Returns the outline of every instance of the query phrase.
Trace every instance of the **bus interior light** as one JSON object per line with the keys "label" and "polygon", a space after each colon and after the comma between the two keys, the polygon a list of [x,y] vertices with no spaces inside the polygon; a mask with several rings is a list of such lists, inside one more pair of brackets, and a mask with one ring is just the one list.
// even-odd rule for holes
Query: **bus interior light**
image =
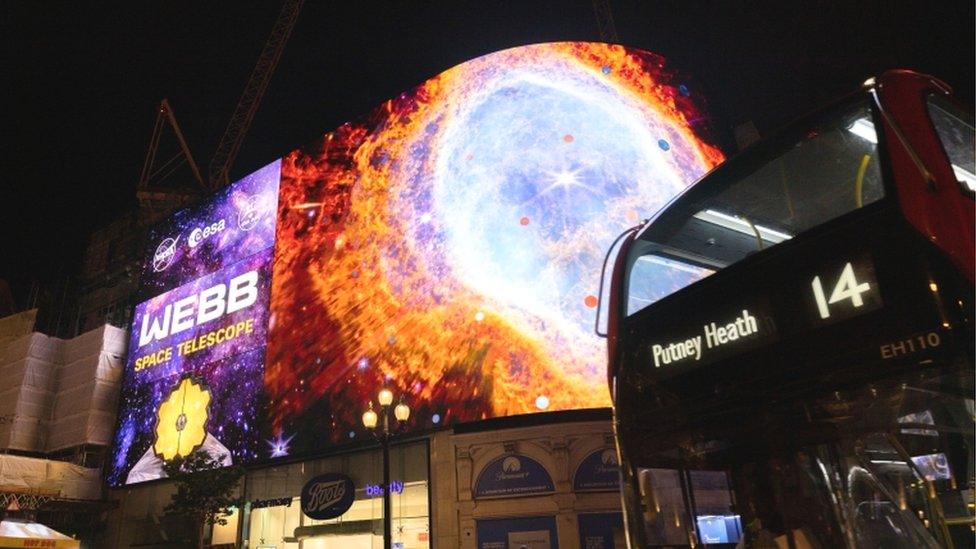
{"label": "bus interior light", "polygon": [[866,118],[858,118],[851,126],[847,128],[850,132],[867,141],[873,144],[877,144],[877,137],[876,130],[873,123]]}
{"label": "bus interior light", "polygon": [[696,266],[654,255],[645,255],[637,258],[638,261],[648,262],[668,268],[677,270],[695,275],[699,277],[703,277],[715,273],[715,270]]}
{"label": "bus interior light", "polygon": [[754,237],[757,231],[763,240],[770,243],[777,244],[792,238],[792,235],[759,225],[754,225],[747,221],[741,218],[710,209],[706,209],[695,214],[695,218],[703,221]]}

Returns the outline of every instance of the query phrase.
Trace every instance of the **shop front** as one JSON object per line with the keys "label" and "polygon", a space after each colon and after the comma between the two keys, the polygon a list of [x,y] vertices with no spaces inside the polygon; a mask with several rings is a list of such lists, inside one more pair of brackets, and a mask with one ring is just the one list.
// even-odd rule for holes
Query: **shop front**
{"label": "shop front", "polygon": [[500,430],[490,423],[456,428],[452,437],[457,463],[457,484],[459,527],[459,546],[465,549],[622,549],[625,545],[619,495],[619,471],[616,452],[610,438],[609,421],[582,421],[575,418],[569,421],[554,421],[532,426],[511,426]]}
{"label": "shop front", "polygon": [[[205,535],[208,547],[255,549],[383,549],[383,462],[380,450],[371,448],[249,469],[239,487],[246,501],[243,508],[235,510],[224,525],[216,525]],[[390,449],[390,481],[392,540],[396,549],[428,549],[434,546],[432,534],[429,457],[430,437],[392,445]],[[164,511],[174,490],[172,482],[162,480],[111,492],[111,498],[119,501],[118,509],[110,514],[110,523],[100,547],[177,547],[171,540],[179,540],[180,528]]]}
{"label": "shop front", "polygon": [[[206,536],[210,547],[257,549],[381,549],[383,545],[383,492],[388,488],[391,498],[392,543],[395,549],[461,548],[466,549],[620,549],[625,547],[619,492],[619,472],[606,411],[519,417],[503,425],[489,421],[430,432],[422,437],[393,442],[390,449],[390,484],[384,488],[382,451],[376,446],[351,448],[336,453],[248,468],[240,487],[246,503],[230,517],[227,524],[215,526]],[[174,490],[172,483],[162,480],[112,491],[111,497],[120,501],[101,547],[165,546],[165,539],[177,539],[164,512]]]}
{"label": "shop front", "polygon": [[[394,547],[402,549],[428,549],[431,545],[430,496],[427,440],[390,447],[390,487],[382,486],[382,457],[379,451],[358,452],[255,470],[247,475],[245,491],[247,502],[242,515],[241,547],[268,549],[366,549],[381,548],[383,540],[383,491],[389,488],[391,499],[391,516]],[[339,504],[339,508],[329,509],[334,501]]]}
{"label": "shop front", "polygon": [[[610,423],[597,412],[524,418],[502,425],[489,421],[429,433],[425,438],[392,446],[390,469],[392,540],[395,549],[461,548],[466,549],[622,549],[625,545],[619,491],[619,471],[616,451],[611,442]],[[249,471],[244,489],[248,501],[239,522],[214,530],[213,544],[232,543],[247,549],[381,549],[383,536],[382,456],[376,448]],[[336,516],[315,519],[315,510],[307,510],[309,493],[317,486],[319,494],[336,486],[339,479],[349,479],[348,508],[341,505]],[[327,503],[340,498],[334,489],[330,496],[319,497]]]}

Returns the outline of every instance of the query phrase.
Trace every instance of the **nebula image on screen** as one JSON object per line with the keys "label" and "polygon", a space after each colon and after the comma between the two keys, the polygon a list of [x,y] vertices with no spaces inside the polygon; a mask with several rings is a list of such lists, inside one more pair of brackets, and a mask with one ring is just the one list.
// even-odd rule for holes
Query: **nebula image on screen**
{"label": "nebula image on screen", "polygon": [[723,159],[701,136],[702,115],[694,107],[688,87],[665,71],[663,58],[647,52],[596,43],[550,43],[504,50],[462,64],[387,102],[360,122],[350,123],[282,159],[265,378],[270,434],[298,451],[347,440],[358,431],[361,412],[383,384],[409,397],[411,427],[427,427],[515,414],[609,406],[605,342],[593,333],[602,260],[615,236],[652,214]]}

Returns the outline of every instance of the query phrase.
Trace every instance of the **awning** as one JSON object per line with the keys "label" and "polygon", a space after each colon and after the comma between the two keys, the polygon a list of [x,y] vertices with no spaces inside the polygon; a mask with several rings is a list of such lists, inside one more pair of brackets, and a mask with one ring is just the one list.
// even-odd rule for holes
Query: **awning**
{"label": "awning", "polygon": [[80,545],[79,541],[58,532],[42,524],[26,521],[7,519],[0,521],[0,548],[52,548],[79,549]]}

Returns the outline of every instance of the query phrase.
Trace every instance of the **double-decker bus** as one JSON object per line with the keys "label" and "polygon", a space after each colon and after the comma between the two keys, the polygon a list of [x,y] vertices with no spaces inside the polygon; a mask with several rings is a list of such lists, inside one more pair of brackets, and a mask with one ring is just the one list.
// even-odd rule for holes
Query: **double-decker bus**
{"label": "double-decker bus", "polygon": [[974,432],[974,131],[972,115],[955,102],[948,87],[934,78],[907,71],[892,71],[865,83],[859,91],[795,123],[714,169],[650,220],[622,236],[605,266],[609,368],[628,540],[632,547],[832,548],[837,547],[973,547]]}

